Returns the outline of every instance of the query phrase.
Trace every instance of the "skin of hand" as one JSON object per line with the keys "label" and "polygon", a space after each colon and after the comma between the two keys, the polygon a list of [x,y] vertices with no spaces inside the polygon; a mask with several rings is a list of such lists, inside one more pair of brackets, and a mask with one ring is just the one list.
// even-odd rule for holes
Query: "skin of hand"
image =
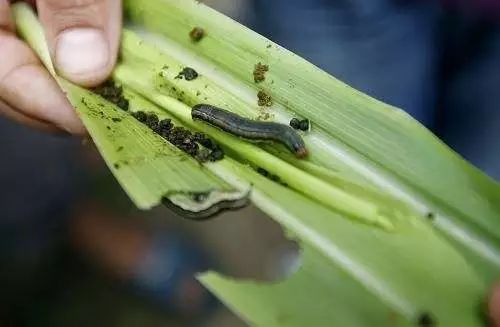
{"label": "skin of hand", "polygon": [[490,314],[491,326],[496,327],[500,327],[500,284],[497,284],[493,289],[489,298],[488,309]]}
{"label": "skin of hand", "polygon": [[[115,64],[118,50],[122,20],[121,0],[33,0],[28,2],[35,6],[45,31],[52,58],[58,74],[77,84],[87,87],[95,86],[103,82],[110,74]],[[33,51],[23,42],[16,37],[9,0],[0,0],[0,114],[27,125],[49,131],[65,131],[71,134],[85,134],[85,130],[80,120],[53,78],[45,69]]]}

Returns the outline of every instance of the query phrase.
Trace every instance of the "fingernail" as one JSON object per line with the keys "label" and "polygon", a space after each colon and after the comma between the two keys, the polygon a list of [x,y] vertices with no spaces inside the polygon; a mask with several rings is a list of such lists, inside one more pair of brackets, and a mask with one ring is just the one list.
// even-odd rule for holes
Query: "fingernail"
{"label": "fingernail", "polygon": [[91,73],[100,70],[108,64],[109,56],[109,50],[107,41],[103,34],[100,30],[92,28],[73,28],[65,31],[58,36],[55,53],[55,59],[57,68],[65,75],[79,75]]}

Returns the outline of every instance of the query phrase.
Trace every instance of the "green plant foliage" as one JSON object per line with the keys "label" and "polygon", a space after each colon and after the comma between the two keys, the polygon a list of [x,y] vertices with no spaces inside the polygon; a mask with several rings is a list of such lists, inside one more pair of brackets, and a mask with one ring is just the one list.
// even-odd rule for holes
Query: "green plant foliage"
{"label": "green plant foliage", "polygon": [[[442,326],[478,326],[482,324],[481,308],[489,285],[500,272],[500,186],[456,155],[428,131],[400,110],[386,105],[347,86],[295,55],[198,2],[190,0],[127,0],[124,8],[133,25],[123,33],[121,60],[112,77],[124,87],[132,111],[151,111],[188,129],[204,132],[219,143],[227,154],[224,160],[202,164],[185,154],[141,124],[130,115],[96,95],[55,76],[37,18],[27,6],[16,3],[14,10],[20,34],[29,42],[66,92],[110,168],[136,205],[144,209],[159,204],[163,197],[177,198],[188,207],[191,193],[214,192],[225,199],[249,196],[252,202],[285,228],[288,234],[301,245],[302,265],[294,275],[283,281],[270,284],[235,280],[210,272],[199,276],[200,281],[246,321],[259,326],[417,326],[426,319]],[[297,160],[279,145],[248,142],[191,119],[190,107],[199,103],[209,103],[250,118],[287,124],[294,117],[311,119],[312,129],[302,135],[311,154],[306,160]],[[178,76],[186,66],[195,69],[199,76],[192,81]],[[189,35],[196,26],[202,27],[207,35],[195,43]],[[259,106],[258,91],[264,92],[272,98],[272,106]],[[279,178],[273,180],[257,174],[257,168],[262,168]],[[255,71],[257,63],[269,66],[267,71]]]}

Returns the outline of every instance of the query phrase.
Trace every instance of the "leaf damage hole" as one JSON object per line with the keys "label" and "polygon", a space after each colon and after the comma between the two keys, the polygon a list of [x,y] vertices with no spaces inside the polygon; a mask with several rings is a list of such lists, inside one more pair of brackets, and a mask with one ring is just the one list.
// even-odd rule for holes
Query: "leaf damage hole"
{"label": "leaf damage hole", "polygon": [[268,217],[252,204],[240,210],[223,212],[217,219],[195,222],[175,217],[171,218],[190,235],[203,243],[206,248],[219,260],[218,268],[214,268],[217,272],[234,279],[267,283],[274,283],[286,280],[298,271],[302,263],[301,251],[299,244],[289,238],[281,225]]}

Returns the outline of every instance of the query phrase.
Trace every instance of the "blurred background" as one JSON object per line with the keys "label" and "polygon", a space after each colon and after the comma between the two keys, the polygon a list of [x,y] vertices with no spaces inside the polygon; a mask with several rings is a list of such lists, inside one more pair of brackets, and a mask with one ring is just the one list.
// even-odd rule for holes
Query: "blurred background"
{"label": "blurred background", "polygon": [[[0,150],[3,159],[0,166],[0,326],[242,326],[242,322],[211,297],[193,278],[194,272],[215,269],[231,276],[269,281],[279,279],[293,272],[299,260],[297,245],[286,240],[281,229],[253,207],[200,223],[184,221],[163,207],[147,213],[137,211],[114,180],[89,140],[55,137],[31,130],[0,118]],[[309,60],[348,84],[383,101],[404,109],[429,128],[460,154],[494,178],[500,181],[500,148],[497,143],[500,136],[500,0],[209,0],[205,2]]]}

